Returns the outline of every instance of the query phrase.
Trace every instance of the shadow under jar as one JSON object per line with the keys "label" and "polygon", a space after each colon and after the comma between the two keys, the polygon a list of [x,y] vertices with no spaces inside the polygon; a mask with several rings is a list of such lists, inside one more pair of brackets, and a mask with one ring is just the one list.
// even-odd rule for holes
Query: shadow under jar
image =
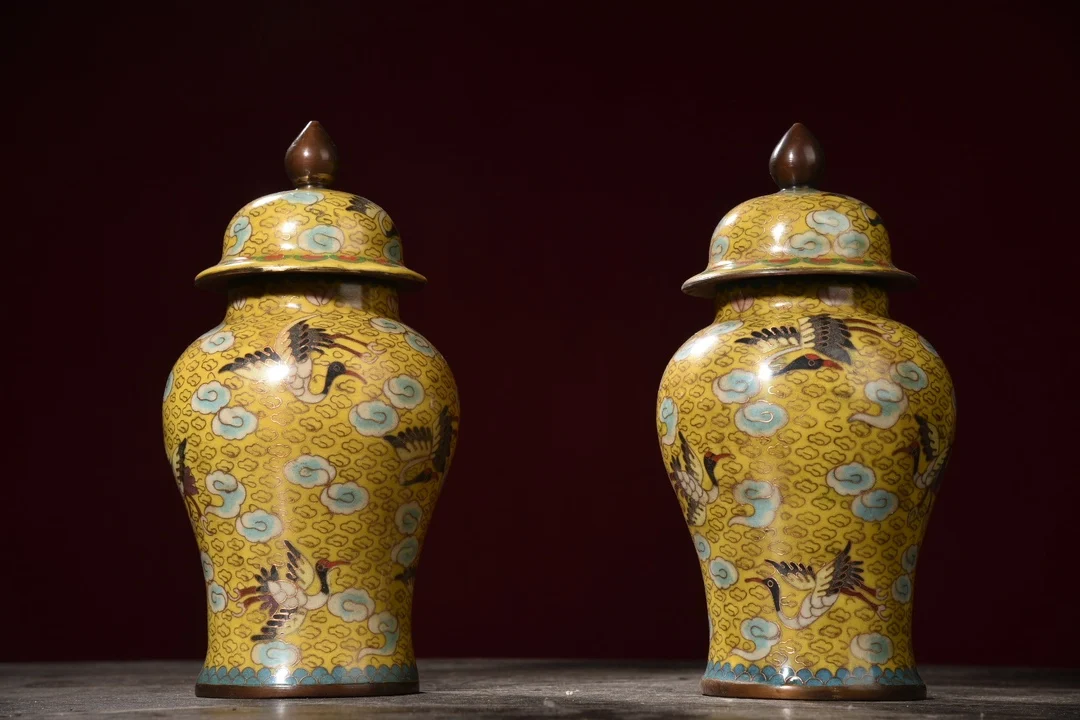
{"label": "shadow under jar", "polygon": [[414,582],[421,547],[456,444],[459,404],[454,378],[444,359],[423,336],[402,322],[398,314],[398,287],[420,285],[425,278],[403,266],[399,233],[382,208],[360,196],[329,189],[336,166],[336,151],[322,127],[311,122],[286,153],[286,167],[297,188],[257,199],[241,209],[229,224],[221,262],[200,274],[196,282],[228,285],[229,304],[224,321],[194,341],[175,364],[164,393],[163,420],[166,451],[195,533],[204,572],[208,610],[208,650],[195,694],[208,697],[289,697],[405,694],[419,691],[410,624]]}
{"label": "shadow under jar", "polygon": [[914,278],[892,266],[888,235],[878,215],[859,200],[813,189],[822,161],[821,149],[804,126],[796,124],[775,149],[770,168],[781,191],[740,204],[723,218],[711,239],[709,267],[683,284],[687,294],[715,298],[716,318],[679,348],[664,372],[657,399],[657,426],[662,454],[699,557],[710,619],[709,658],[701,689],[705,695],[758,698],[872,700],[922,699],[927,691],[915,667],[911,638],[914,573],[919,549],[953,443],[956,411],[952,381],[937,352],[925,338],[887,315],[887,289],[913,285]]}

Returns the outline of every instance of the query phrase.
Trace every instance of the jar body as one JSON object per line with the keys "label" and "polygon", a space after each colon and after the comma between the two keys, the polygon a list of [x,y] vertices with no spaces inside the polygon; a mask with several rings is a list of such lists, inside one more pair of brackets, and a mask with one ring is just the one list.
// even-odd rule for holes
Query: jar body
{"label": "jar body", "polygon": [[716,320],[685,343],[666,368],[658,395],[657,424],[664,461],[699,555],[710,617],[709,660],[702,687],[705,694],[745,697],[911,699],[926,696],[912,656],[911,625],[915,561],[955,434],[955,397],[949,373],[929,342],[909,328],[888,318],[885,292],[860,281],[747,281],[718,292]]}
{"label": "jar body", "polygon": [[203,696],[258,697],[397,694],[418,691],[411,633],[411,612],[415,571],[424,537],[456,444],[459,405],[455,381],[443,357],[420,335],[398,320],[396,289],[378,284],[280,278],[233,288],[225,321],[189,345],[169,376],[162,408],[166,451],[196,535],[208,592],[208,652],[195,692]]}

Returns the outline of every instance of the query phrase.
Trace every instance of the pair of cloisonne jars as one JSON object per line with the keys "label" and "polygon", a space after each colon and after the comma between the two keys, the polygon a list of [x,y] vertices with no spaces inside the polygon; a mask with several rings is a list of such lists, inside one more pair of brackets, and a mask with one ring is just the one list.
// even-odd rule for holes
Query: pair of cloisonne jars
{"label": "pair of cloisonne jars", "polygon": [[[781,190],[740,204],[722,219],[711,238],[708,267],[682,286],[688,294],[715,298],[715,319],[674,353],[661,380],[655,413],[660,449],[700,561],[710,620],[709,657],[701,689],[708,695],[775,698],[912,699],[926,696],[910,644],[915,561],[954,437],[955,398],[949,374],[929,341],[887,316],[887,290],[915,280],[892,265],[888,235],[877,213],[854,198],[813,189],[823,159],[817,142],[802,125],[794,125],[774,151],[769,169]],[[201,551],[208,609],[208,651],[195,693],[212,697],[275,697],[402,694],[419,690],[410,626],[414,579],[422,543],[457,443],[459,412],[458,392],[448,364],[427,340],[398,317],[398,289],[425,281],[403,264],[399,233],[384,210],[364,197],[331,189],[337,152],[320,124],[312,122],[288,149],[285,165],[296,189],[259,198],[242,208],[228,225],[221,262],[198,275],[198,284],[227,284],[230,302],[223,322],[195,340],[175,364],[164,393],[163,422],[167,454]]]}

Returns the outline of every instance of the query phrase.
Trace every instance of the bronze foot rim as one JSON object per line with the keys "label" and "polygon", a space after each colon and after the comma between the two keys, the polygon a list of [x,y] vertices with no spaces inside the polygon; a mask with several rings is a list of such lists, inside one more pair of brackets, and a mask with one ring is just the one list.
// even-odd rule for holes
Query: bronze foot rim
{"label": "bronze foot rim", "polygon": [[414,694],[419,692],[419,682],[407,682],[318,684],[314,685],[258,686],[215,684],[196,684],[195,693],[196,697],[242,699],[262,699],[285,698],[383,696]]}
{"label": "bronze foot rim", "polygon": [[738,682],[728,682],[705,678],[701,683],[702,694],[708,696],[736,698],[798,700],[885,701],[908,701],[926,699],[926,685],[882,685],[878,684],[841,686],[817,686],[787,685],[775,686],[762,683]]}

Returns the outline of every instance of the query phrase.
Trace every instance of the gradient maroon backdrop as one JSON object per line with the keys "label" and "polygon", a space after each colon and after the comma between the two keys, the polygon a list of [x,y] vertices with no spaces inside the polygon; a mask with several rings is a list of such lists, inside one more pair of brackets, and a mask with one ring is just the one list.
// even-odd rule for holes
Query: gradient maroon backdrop
{"label": "gradient maroon backdrop", "polygon": [[793,121],[806,122],[827,150],[825,188],[857,196],[881,212],[891,232],[897,264],[923,281],[917,292],[894,295],[893,315],[933,340],[954,374],[960,408],[957,447],[919,560],[914,640],[920,662],[1074,664],[1080,628],[1062,619],[1075,609],[1076,468],[1073,286],[1077,261],[1075,62],[1067,18],[1030,1],[1011,5],[849,7],[664,3],[640,9],[518,3],[440,9],[406,4],[261,4],[242,11],[221,3],[137,11],[41,6],[4,22],[5,134],[3,216],[10,372],[4,413],[18,430],[8,450],[3,528],[8,608],[19,605],[18,622],[6,622],[2,657],[11,660],[200,657],[204,649],[204,588],[194,543],[163,452],[158,409],[165,376],[184,346],[223,317],[223,298],[192,288],[192,276],[218,259],[226,222],[248,200],[286,187],[282,153],[308,119],[321,120],[341,150],[340,186],[384,205],[402,230],[406,262],[432,280],[423,292],[403,298],[403,315],[445,354],[459,381],[463,407],[459,449],[424,549],[417,588],[415,631],[419,656],[706,657],[707,619],[697,561],[662,464],[654,432],[655,391],[669,355],[711,317],[711,303],[681,295],[680,282],[704,267],[711,230],[728,208],[772,189],[766,159]]}

